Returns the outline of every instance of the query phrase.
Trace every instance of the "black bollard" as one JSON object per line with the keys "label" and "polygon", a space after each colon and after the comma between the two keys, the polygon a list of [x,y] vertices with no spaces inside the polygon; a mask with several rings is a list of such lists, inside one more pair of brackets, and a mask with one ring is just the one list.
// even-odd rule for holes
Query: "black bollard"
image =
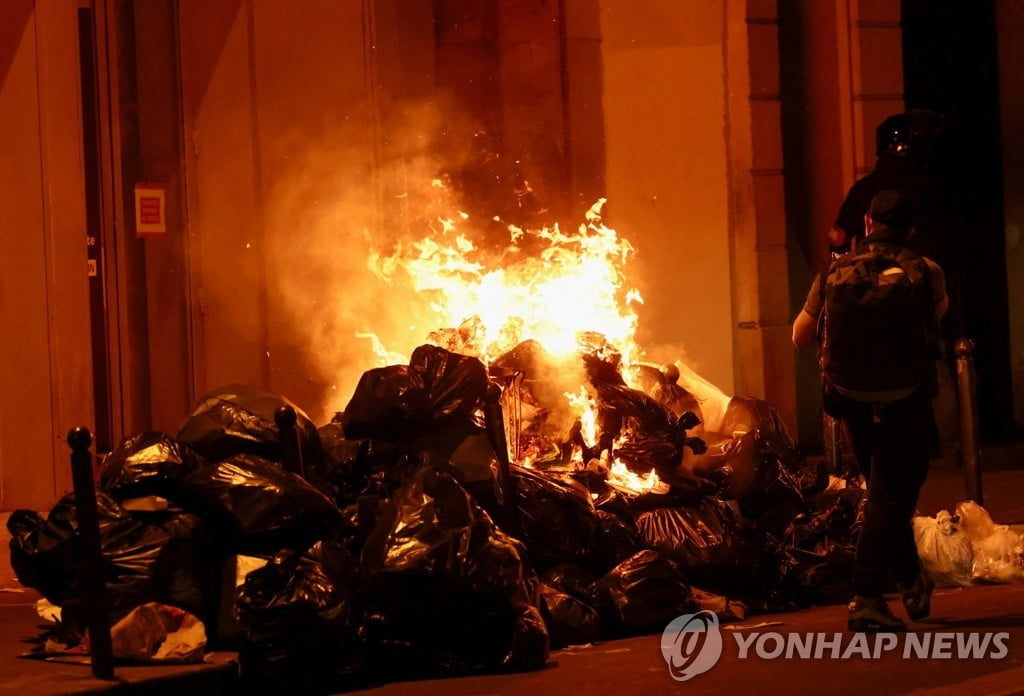
{"label": "black bollard", "polygon": [[840,420],[823,413],[824,452],[828,471],[832,476],[843,477],[847,474],[843,465],[842,454],[842,434]]}
{"label": "black bollard", "polygon": [[980,446],[976,393],[976,375],[973,356],[975,345],[971,339],[963,338],[956,341],[954,348],[957,358],[957,371],[961,425],[961,447],[964,464],[966,498],[983,505]]}
{"label": "black bollard", "polygon": [[102,555],[91,453],[92,436],[87,428],[79,427],[71,430],[66,438],[71,450],[71,463],[77,526],[80,544],[79,568],[82,592],[81,604],[88,631],[92,673],[97,679],[114,680],[112,648],[109,623],[107,590],[104,579],[104,563]]}
{"label": "black bollard", "polygon": [[502,391],[500,386],[494,382],[489,382],[486,392],[484,413],[487,435],[498,459],[503,497],[503,511],[508,532],[514,535],[519,531],[516,501],[515,482],[511,474],[511,463],[509,457],[504,418],[500,402]]}
{"label": "black bollard", "polygon": [[293,407],[284,404],[275,411],[275,422],[277,426],[283,466],[288,470],[301,476],[305,477],[304,463],[296,425],[297,421],[297,415]]}

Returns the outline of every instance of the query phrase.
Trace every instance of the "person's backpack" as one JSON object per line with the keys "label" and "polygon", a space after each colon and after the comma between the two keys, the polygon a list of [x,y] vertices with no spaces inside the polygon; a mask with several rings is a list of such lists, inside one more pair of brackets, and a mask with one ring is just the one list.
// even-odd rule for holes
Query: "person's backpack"
{"label": "person's backpack", "polygon": [[841,390],[869,393],[894,392],[919,386],[934,389],[937,324],[927,262],[906,248],[892,244],[875,242],[862,249],[857,249],[833,262],[824,276],[821,285],[823,307],[819,322],[820,362],[824,379]]}

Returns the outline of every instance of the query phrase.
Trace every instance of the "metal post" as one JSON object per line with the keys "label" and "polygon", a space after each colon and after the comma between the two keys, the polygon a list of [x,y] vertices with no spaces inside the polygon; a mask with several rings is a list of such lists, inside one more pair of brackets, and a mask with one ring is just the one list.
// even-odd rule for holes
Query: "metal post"
{"label": "metal post", "polygon": [[976,375],[973,356],[975,345],[971,339],[963,338],[958,340],[955,345],[955,352],[957,356],[957,371],[961,425],[961,445],[964,462],[966,497],[983,506],[982,480],[980,466],[980,445],[976,396]]}
{"label": "metal post", "polygon": [[288,470],[301,476],[305,477],[304,465],[298,432],[296,427],[297,415],[293,407],[284,404],[275,411],[275,423],[278,428],[278,435],[281,448],[282,464]]}
{"label": "metal post", "polygon": [[108,611],[107,592],[104,579],[104,570],[91,453],[92,436],[87,428],[79,427],[71,430],[66,438],[71,450],[71,463],[77,526],[80,544],[79,567],[82,591],[81,604],[88,631],[92,673],[97,679],[114,680],[113,660]]}
{"label": "metal post", "polygon": [[839,477],[845,477],[846,473],[843,466],[842,455],[841,425],[839,420],[827,414],[823,414],[824,451],[828,470],[831,475]]}
{"label": "metal post", "polygon": [[486,428],[488,437],[498,459],[503,497],[503,509],[506,523],[508,527],[507,531],[514,533],[518,531],[518,517],[516,503],[515,481],[512,477],[504,419],[500,401],[502,391],[500,386],[494,382],[490,382],[486,390],[484,411]]}

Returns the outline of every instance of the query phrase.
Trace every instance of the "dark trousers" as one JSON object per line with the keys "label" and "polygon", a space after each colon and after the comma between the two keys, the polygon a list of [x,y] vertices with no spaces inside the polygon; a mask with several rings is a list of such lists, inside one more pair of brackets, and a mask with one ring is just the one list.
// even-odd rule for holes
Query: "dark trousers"
{"label": "dark trousers", "polygon": [[930,399],[914,396],[878,407],[871,404],[841,398],[839,416],[848,434],[857,463],[867,479],[868,488],[862,528],[857,545],[853,580],[856,594],[865,597],[881,597],[887,584],[887,575],[905,588],[914,582],[920,569],[912,525],[919,494],[928,472],[934,429],[934,421]]}

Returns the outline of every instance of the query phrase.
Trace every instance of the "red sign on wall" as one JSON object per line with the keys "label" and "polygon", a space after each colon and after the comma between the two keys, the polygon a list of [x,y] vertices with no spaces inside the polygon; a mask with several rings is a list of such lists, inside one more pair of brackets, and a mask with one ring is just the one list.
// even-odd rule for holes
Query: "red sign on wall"
{"label": "red sign on wall", "polygon": [[147,183],[136,183],[134,188],[135,198],[136,236],[166,234],[166,195],[163,184]]}

